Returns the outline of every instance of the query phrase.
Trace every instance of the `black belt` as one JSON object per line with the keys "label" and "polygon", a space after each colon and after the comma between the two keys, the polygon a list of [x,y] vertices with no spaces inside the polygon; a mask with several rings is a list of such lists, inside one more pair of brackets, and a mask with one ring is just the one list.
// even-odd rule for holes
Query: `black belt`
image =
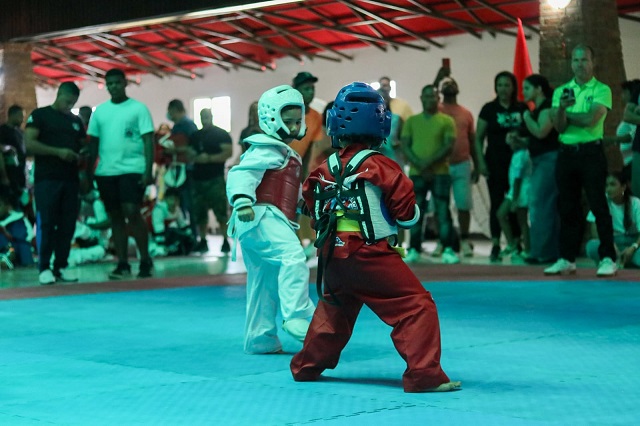
{"label": "black belt", "polygon": [[601,149],[602,147],[602,140],[596,140],[594,141],[577,143],[575,144],[569,144],[561,143],[559,149],[560,151],[565,152],[579,152],[589,150],[596,148]]}

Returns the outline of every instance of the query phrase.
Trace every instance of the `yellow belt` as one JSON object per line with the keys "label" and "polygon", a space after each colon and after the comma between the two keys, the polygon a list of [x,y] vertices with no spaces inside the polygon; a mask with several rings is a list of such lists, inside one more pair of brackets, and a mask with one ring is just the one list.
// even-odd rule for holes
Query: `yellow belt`
{"label": "yellow belt", "polygon": [[[339,217],[337,224],[337,231],[344,232],[360,232],[359,222],[355,220],[349,219],[343,217]],[[391,246],[392,249],[397,252],[403,259],[406,255],[404,247],[397,247]]]}
{"label": "yellow belt", "polygon": [[360,231],[360,227],[358,221],[350,219],[347,219],[343,217],[340,217],[337,222],[337,231],[344,232],[358,232]]}

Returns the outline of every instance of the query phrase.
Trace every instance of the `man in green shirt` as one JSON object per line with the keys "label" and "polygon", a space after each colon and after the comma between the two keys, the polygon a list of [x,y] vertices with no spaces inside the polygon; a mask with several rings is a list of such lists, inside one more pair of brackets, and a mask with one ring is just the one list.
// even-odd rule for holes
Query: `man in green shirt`
{"label": "man in green shirt", "polygon": [[617,271],[612,221],[605,194],[605,185],[607,174],[607,163],[602,144],[605,118],[612,105],[612,97],[610,87],[594,78],[594,53],[591,47],[584,45],[578,45],[572,50],[571,65],[574,75],[573,79],[555,90],[552,104],[554,108],[552,115],[555,127],[559,133],[560,146],[556,174],[559,193],[558,207],[561,221],[560,240],[560,260],[543,271],[548,275],[572,274],[576,271],[575,261],[582,240],[584,220],[581,203],[582,190],[584,190],[591,210],[595,216],[598,233],[601,244],[599,249],[600,261],[597,272],[597,276],[614,276]]}
{"label": "man in green shirt", "polygon": [[432,85],[427,85],[422,89],[421,100],[424,112],[410,117],[403,126],[401,138],[402,149],[410,165],[410,177],[414,184],[414,190],[420,211],[420,221],[410,229],[410,248],[405,261],[414,262],[420,258],[423,231],[422,227],[424,215],[426,208],[426,197],[430,193],[433,198],[435,212],[438,222],[440,241],[444,250],[442,254],[444,263],[453,264],[461,262],[452,248],[454,233],[451,214],[449,209],[451,186],[451,177],[449,173],[449,159],[456,136],[456,130],[455,123],[452,117],[438,111],[439,97],[438,89]]}

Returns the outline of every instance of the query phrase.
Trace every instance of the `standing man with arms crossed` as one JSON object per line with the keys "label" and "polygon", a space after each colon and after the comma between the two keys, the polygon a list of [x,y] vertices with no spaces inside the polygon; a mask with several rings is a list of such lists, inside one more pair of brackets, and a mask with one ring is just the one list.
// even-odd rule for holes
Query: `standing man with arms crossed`
{"label": "standing man with arms crossed", "polygon": [[581,44],[572,49],[571,62],[574,79],[556,89],[553,96],[552,105],[554,109],[552,113],[554,125],[559,133],[560,145],[556,173],[559,194],[558,201],[560,220],[560,259],[554,264],[543,271],[548,275],[570,274],[576,271],[575,261],[582,240],[585,217],[582,213],[581,198],[583,188],[591,210],[595,216],[598,235],[601,243],[599,249],[600,262],[597,271],[597,276],[614,276],[617,271],[612,221],[605,194],[605,184],[607,176],[607,163],[602,144],[605,117],[612,104],[612,93],[607,85],[594,78],[594,53],[591,47]]}
{"label": "standing man with arms crossed", "polygon": [[89,124],[88,134],[91,138],[90,144],[92,157],[89,164],[94,164],[96,156],[99,156],[99,162],[95,171],[95,177],[101,196],[112,222],[112,229],[118,263],[116,269],[109,274],[109,279],[124,279],[131,276],[131,268],[128,262],[128,238],[129,232],[134,237],[140,254],[139,278],[150,277],[153,265],[148,250],[148,230],[140,211],[146,187],[152,182],[153,140],[154,127],[149,110],[144,104],[128,97],[126,93],[127,80],[123,71],[119,69],[111,69],[105,74],[106,86],[112,99],[96,107]]}
{"label": "standing man with arms crossed", "polygon": [[[64,276],[62,270],[66,267],[79,209],[79,181],[78,154],[86,137],[84,126],[80,118],[71,113],[71,109],[77,101],[80,93],[79,89],[73,82],[64,82],[59,87],[55,101],[52,105],[34,110],[27,121],[25,135],[27,152],[35,157],[35,187],[34,192],[36,205],[39,258],[39,283],[45,285],[61,282],[78,281]],[[52,270],[50,264],[53,253],[55,257]]]}
{"label": "standing man with arms crossed", "polygon": [[[469,240],[470,220],[471,216],[470,212],[473,206],[472,195],[472,182],[477,181],[475,150],[471,148],[475,140],[475,128],[473,115],[469,110],[457,103],[457,97],[459,90],[457,83],[452,77],[445,77],[441,83],[441,92],[443,96],[443,101],[439,107],[440,111],[452,117],[456,124],[456,138],[449,161],[449,169],[454,200],[458,211],[458,220],[460,232],[460,252],[465,257],[473,257],[473,247]],[[471,160],[473,160],[474,167],[472,169]]]}

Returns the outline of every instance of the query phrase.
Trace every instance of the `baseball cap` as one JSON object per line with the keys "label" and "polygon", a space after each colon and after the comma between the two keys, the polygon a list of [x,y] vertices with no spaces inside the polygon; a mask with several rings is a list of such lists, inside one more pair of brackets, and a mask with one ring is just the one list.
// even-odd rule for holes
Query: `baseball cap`
{"label": "baseball cap", "polygon": [[297,74],[293,80],[293,87],[296,88],[303,84],[304,83],[308,82],[312,82],[314,83],[318,81],[318,78],[312,75],[311,73],[307,72],[301,72]]}

